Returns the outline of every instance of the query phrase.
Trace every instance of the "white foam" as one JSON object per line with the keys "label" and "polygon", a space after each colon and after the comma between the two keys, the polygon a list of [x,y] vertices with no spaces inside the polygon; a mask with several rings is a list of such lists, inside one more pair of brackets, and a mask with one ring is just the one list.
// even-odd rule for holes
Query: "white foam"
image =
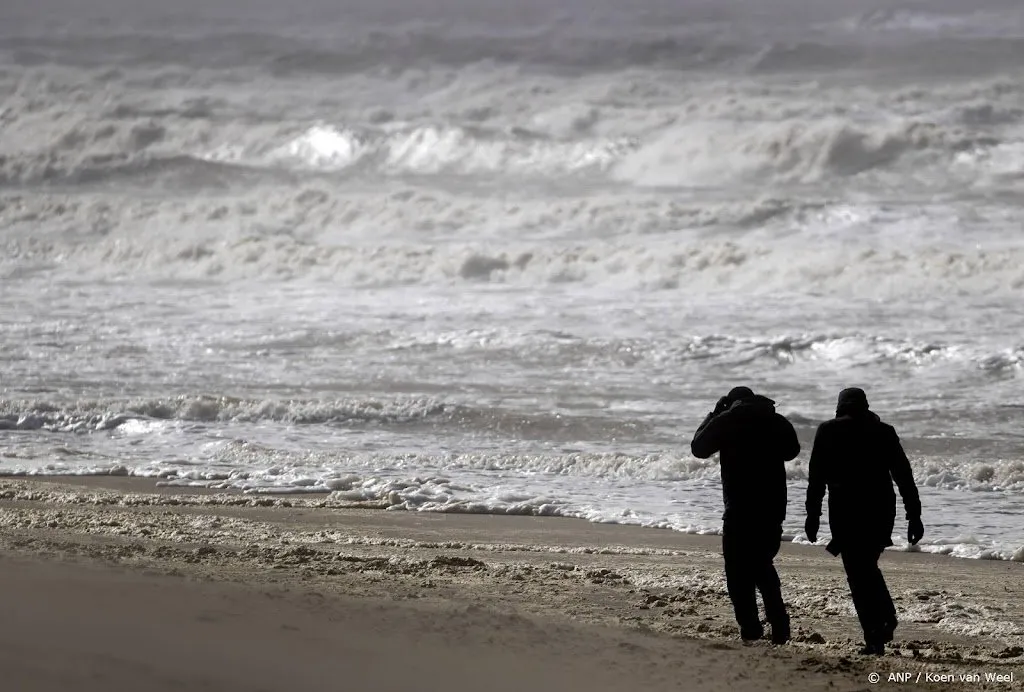
{"label": "white foam", "polygon": [[[69,407],[47,401],[0,400],[0,430],[88,434],[101,438],[125,439],[190,434],[191,426],[213,423],[239,425],[271,423],[290,426],[335,426],[339,430],[367,426],[390,426],[393,430],[430,431],[434,434],[481,434],[496,428],[546,431],[578,427],[578,433],[591,439],[594,432],[602,429],[614,438],[635,426],[634,417],[650,418],[655,411],[645,405],[631,412],[621,407],[610,414],[568,410],[524,412],[513,408],[465,405],[453,399],[407,396],[336,399],[247,399],[211,396],[182,396],[157,399],[82,400]],[[655,482],[713,480],[720,476],[717,462],[672,452],[579,451],[564,453],[528,451],[529,445],[507,446],[498,455],[488,450],[459,453],[386,454],[380,453],[338,456],[326,451],[302,450],[228,438],[211,450],[221,461],[243,466],[283,463],[329,475],[340,464],[367,469],[392,468],[395,463],[463,471],[510,471],[520,474],[548,474],[561,477],[644,480]],[[720,358],[725,362],[750,363],[750,350],[725,338],[714,339],[714,348],[694,351],[685,344],[651,346],[637,343],[589,343],[557,339],[554,344],[542,335],[505,341],[500,332],[493,332],[482,346],[479,332],[466,341],[432,338],[412,342],[403,337],[386,347],[405,354],[422,344],[432,347],[443,343],[454,352],[519,346],[523,357],[549,358],[557,348],[580,349],[581,364],[601,364],[595,357],[604,350],[611,360],[628,347],[632,362],[675,363],[685,357],[706,364]],[[953,453],[946,436],[925,436],[908,442],[917,481],[921,487],[988,493],[1024,493],[1024,461],[1012,456],[1001,457],[990,452],[980,458]],[[780,360],[778,342],[752,342],[763,357],[789,363],[803,350],[813,351],[814,338],[799,348],[788,338]],[[800,458],[787,464],[787,475],[792,482],[806,479],[806,459]],[[927,449],[932,441],[946,452],[918,456],[913,446]],[[922,368],[921,362],[909,348],[908,362]],[[823,367],[835,368],[831,358]]]}
{"label": "white foam", "polygon": [[996,37],[1000,36],[1013,35],[1022,28],[1022,19],[1018,16],[1000,13],[996,10],[978,8],[974,11],[966,13],[952,12],[945,8],[936,8],[936,11],[929,11],[923,7],[912,9],[894,8],[876,9],[854,18],[846,24],[851,30],[858,31],[909,33],[930,37],[960,35]]}
{"label": "white foam", "polygon": [[983,183],[1000,182],[1018,183],[1024,180],[1024,141],[1013,141],[995,146],[974,148],[958,153],[953,162],[955,167],[964,169],[965,173],[976,176],[972,184],[976,186]]}
{"label": "white foam", "polygon": [[[864,245],[856,249],[830,244],[751,239],[744,240],[696,238],[687,233],[656,239],[591,240],[585,243],[507,240],[434,244],[414,242],[338,244],[325,236],[323,243],[312,242],[291,231],[258,224],[220,234],[221,222],[200,221],[186,237],[162,237],[158,226],[105,236],[87,244],[12,238],[6,264],[46,263],[72,275],[106,279],[125,277],[234,280],[253,278],[295,278],[329,280],[343,286],[380,287],[411,285],[437,286],[481,282],[537,287],[571,284],[639,291],[677,290],[700,295],[714,295],[725,289],[755,294],[813,291],[830,295],[847,295],[852,290],[865,297],[880,299],[931,295],[951,288],[964,295],[1014,295],[1024,284],[1024,248],[951,247],[942,242],[913,250]],[[354,232],[369,231],[388,207],[349,210]],[[571,214],[562,220],[566,231],[584,224],[585,208],[552,212]],[[424,223],[405,209],[386,222],[396,224]],[[309,219],[333,216],[331,208],[299,212]],[[449,210],[456,224],[466,224],[465,211]],[[496,220],[499,227],[511,220]],[[435,227],[448,222],[434,220]]]}
{"label": "white foam", "polygon": [[242,165],[337,171],[345,170],[365,161],[382,173],[422,175],[453,174],[463,175],[488,174],[553,176],[608,169],[631,144],[630,140],[559,140],[521,130],[488,133],[452,126],[391,127],[359,132],[348,127],[319,124],[279,145],[263,142],[222,144],[211,150],[198,152],[197,156],[205,160]]}
{"label": "white foam", "polygon": [[131,399],[119,401],[81,400],[70,410],[62,410],[46,402],[21,402],[0,399],[0,420],[10,421],[16,429],[67,432],[118,430],[123,435],[147,434],[166,428],[168,420],[208,422],[217,421],[247,422],[278,421],[296,424],[362,422],[407,422],[444,414],[446,409],[444,401],[418,397],[402,397],[386,400],[356,398],[336,400],[281,400],[267,399],[247,400],[234,397],[202,396],[180,396],[161,399]]}
{"label": "white foam", "polygon": [[[680,515],[668,516],[625,508],[614,508],[614,503],[605,502],[587,506],[568,499],[517,490],[489,489],[459,483],[446,476],[405,477],[365,476],[354,474],[318,480],[303,475],[300,470],[273,466],[258,472],[236,471],[227,474],[188,470],[182,473],[154,469],[130,470],[121,465],[101,470],[94,467],[75,469],[62,465],[51,465],[33,472],[7,475],[135,475],[161,478],[159,485],[166,487],[200,487],[237,490],[250,494],[269,495],[306,495],[312,493],[329,493],[326,500],[333,506],[373,507],[395,511],[543,516],[576,518],[598,523],[620,524],[672,530],[701,535],[718,535],[721,527],[713,523],[694,522]],[[903,540],[894,550],[931,552],[958,558],[1021,561],[1024,548],[992,544],[973,536],[961,536],[912,547]],[[795,528],[786,531],[783,537],[796,543],[808,543],[800,530]],[[822,546],[829,538],[825,534],[817,543]]]}
{"label": "white foam", "polygon": [[617,177],[639,185],[700,187],[769,180],[810,183],[834,177],[850,177],[878,169],[902,165],[947,167],[953,161],[957,151],[971,145],[972,137],[969,133],[923,121],[897,119],[879,122],[862,122],[833,118],[810,122],[801,119],[759,123],[723,120],[690,123],[668,130],[622,161],[615,171]]}
{"label": "white foam", "polygon": [[939,629],[967,636],[993,636],[1003,638],[1014,638],[1024,636],[1024,628],[1009,617],[1005,609],[995,604],[983,604],[974,602],[970,595],[961,592],[913,590],[904,594],[907,601],[901,618],[913,622],[934,623]]}
{"label": "white foam", "polygon": [[316,124],[300,134],[286,139],[282,142],[223,143],[209,150],[197,153],[197,158],[214,162],[255,166],[260,165],[299,169],[326,170],[343,170],[357,163],[362,156],[372,151],[372,144],[367,142],[354,131],[324,124]]}
{"label": "white foam", "polygon": [[315,168],[332,170],[346,168],[354,164],[366,153],[367,149],[356,133],[327,126],[318,125],[310,128],[307,132],[278,149],[272,151],[268,158],[272,161],[294,162]]}

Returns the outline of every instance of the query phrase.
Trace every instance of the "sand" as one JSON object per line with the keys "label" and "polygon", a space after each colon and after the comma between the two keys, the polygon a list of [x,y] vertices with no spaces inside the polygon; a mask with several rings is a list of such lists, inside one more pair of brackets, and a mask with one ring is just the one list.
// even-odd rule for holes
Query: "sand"
{"label": "sand", "polygon": [[[785,646],[740,643],[724,588],[718,538],[544,517],[433,514],[346,507],[327,496],[252,496],[155,487],[152,480],[116,477],[33,480],[0,479],[0,581],[3,597],[0,655],[5,689],[18,690],[518,690],[791,690],[940,689],[1024,689],[1024,564],[965,560],[925,554],[887,552],[881,562],[902,615],[895,645],[882,659],[857,656],[859,634],[839,562],[817,547],[785,544],[777,561],[794,622],[794,642]],[[908,683],[889,682],[890,673],[910,673]],[[1013,675],[1014,681],[984,681],[986,674]],[[978,674],[982,681],[961,681],[958,676]]]}

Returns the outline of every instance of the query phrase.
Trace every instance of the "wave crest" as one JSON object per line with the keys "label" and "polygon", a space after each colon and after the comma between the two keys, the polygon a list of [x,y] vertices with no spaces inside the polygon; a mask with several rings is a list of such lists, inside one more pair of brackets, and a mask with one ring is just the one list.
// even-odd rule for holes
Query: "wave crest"
{"label": "wave crest", "polygon": [[870,124],[839,119],[811,122],[796,120],[771,123],[723,122],[698,123],[668,130],[627,156],[614,170],[615,177],[641,185],[654,186],[696,186],[769,180],[775,182],[816,182],[831,178],[847,178],[878,169],[927,166],[940,177],[959,152],[988,150],[1000,143],[996,138],[929,122],[912,120]]}
{"label": "wave crest", "polygon": [[1019,13],[1005,16],[981,15],[973,24],[962,16],[944,21],[941,15],[899,12],[874,12],[831,26],[800,26],[761,27],[755,32],[736,31],[728,22],[695,22],[684,14],[670,20],[672,28],[630,25],[625,17],[606,27],[573,22],[538,23],[524,27],[464,23],[457,20],[438,26],[393,22],[389,27],[351,24],[301,35],[278,31],[163,33],[84,34],[72,31],[60,36],[40,34],[5,38],[12,62],[22,66],[61,65],[102,67],[119,66],[175,66],[216,70],[253,70],[284,78],[302,75],[344,75],[381,69],[397,71],[431,66],[460,67],[484,63],[583,72],[648,68],[731,71],[744,73],[781,72],[809,73],[884,67],[890,70],[909,68],[935,73],[987,72],[1017,66],[1024,38]]}

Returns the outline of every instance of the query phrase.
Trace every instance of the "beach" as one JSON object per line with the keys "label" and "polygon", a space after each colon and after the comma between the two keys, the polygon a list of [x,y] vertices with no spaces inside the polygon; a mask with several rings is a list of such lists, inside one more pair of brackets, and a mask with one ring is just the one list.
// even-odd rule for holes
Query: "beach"
{"label": "beach", "polygon": [[[0,480],[0,577],[6,600],[0,658],[10,690],[208,689],[233,690],[367,689],[794,690],[895,689],[906,683],[889,682],[889,673],[914,673],[917,689],[1018,689],[1024,662],[1024,599],[1019,588],[1024,565],[1007,561],[964,560],[921,553],[886,552],[881,562],[901,616],[895,642],[883,658],[857,656],[859,633],[839,562],[819,547],[785,544],[776,562],[793,619],[794,641],[787,646],[740,642],[724,587],[718,537],[549,517],[445,514],[344,507],[329,495],[273,496],[157,487],[151,480],[127,477],[52,478]],[[1012,681],[984,682],[985,676],[1012,675]],[[978,674],[980,682],[959,679]]]}
{"label": "beach", "polygon": [[[1024,656],[1024,395],[1024,235],[1024,4],[1018,0],[634,0],[177,0],[3,0],[0,4],[0,554],[2,690],[98,690],[730,690],[1005,689],[1019,686]],[[921,497],[924,538],[908,545],[903,506],[882,564],[901,617],[894,647],[880,660],[859,657],[860,634],[840,561],[827,555],[827,508],[817,546],[803,532],[813,439],[846,387],[864,388],[872,410],[897,431]],[[741,384],[766,397],[794,426],[802,451],[784,465],[788,502],[778,563],[795,630],[791,645],[741,644],[725,588],[720,548],[724,494],[719,459],[694,457],[691,436],[722,395]]]}

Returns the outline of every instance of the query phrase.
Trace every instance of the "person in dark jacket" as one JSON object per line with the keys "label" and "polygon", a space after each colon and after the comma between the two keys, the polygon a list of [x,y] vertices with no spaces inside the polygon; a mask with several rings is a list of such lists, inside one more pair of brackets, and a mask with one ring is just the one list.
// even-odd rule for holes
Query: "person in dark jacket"
{"label": "person in dark jacket", "polygon": [[766,618],[772,629],[772,641],[780,645],[790,639],[790,622],[782,596],[780,580],[773,561],[781,546],[782,524],[786,513],[787,495],[785,462],[793,459],[800,453],[800,445],[792,424],[775,410],[775,402],[744,387],[736,387],[718,401],[714,411],[709,413],[694,435],[691,444],[692,455],[704,459],[719,453],[725,510],[723,517],[723,553],[728,591],[742,638],[746,640],[760,639],[765,634],[758,614],[756,591],[761,592]]}
{"label": "person in dark jacket", "polygon": [[909,543],[916,544],[922,537],[921,504],[909,462],[894,428],[870,410],[865,392],[858,388],[848,388],[839,393],[835,418],[822,423],[816,433],[809,465],[809,482],[807,491],[805,532],[812,543],[817,540],[823,496],[829,494],[829,524],[832,536],[826,548],[831,554],[841,556],[854,604],[864,635],[864,654],[882,654],[886,643],[892,640],[897,623],[896,610],[878,563],[883,550],[891,545],[896,513],[896,500],[892,482],[898,487],[906,513]]}

